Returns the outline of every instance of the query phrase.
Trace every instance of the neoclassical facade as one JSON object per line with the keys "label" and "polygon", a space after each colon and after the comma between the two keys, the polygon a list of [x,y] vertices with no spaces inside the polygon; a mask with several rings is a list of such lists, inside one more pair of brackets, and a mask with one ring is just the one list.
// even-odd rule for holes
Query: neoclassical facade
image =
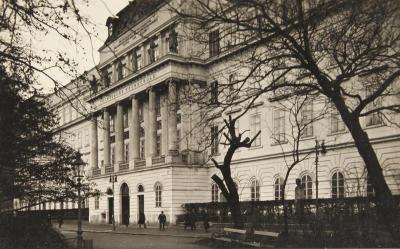
{"label": "neoclassical facade", "polygon": [[[111,223],[113,213],[117,224],[136,223],[140,212],[144,212],[149,222],[156,222],[159,212],[164,211],[169,222],[174,222],[177,215],[183,213],[182,204],[192,202],[224,201],[216,184],[212,182],[211,175],[220,173],[208,160],[211,156],[221,163],[227,148],[219,143],[217,133],[223,124],[221,119],[239,112],[240,108],[234,108],[218,114],[207,128],[198,126],[204,115],[195,103],[180,101],[186,90],[231,80],[242,70],[236,60],[230,60],[229,53],[220,49],[219,31],[215,30],[209,34],[207,53],[199,53],[203,45],[193,40],[184,39],[185,27],[168,8],[166,1],[134,1],[118,13],[118,18],[110,18],[106,21],[110,34],[100,51],[100,62],[97,67],[87,72],[86,77],[91,83],[91,89],[88,83],[79,84],[81,91],[65,91],[69,98],[55,97],[51,105],[58,111],[60,118],[60,127],[57,131],[73,146],[81,151],[87,164],[87,180],[96,184],[102,195],[88,200],[90,223]],[[324,140],[328,150],[326,155],[319,154],[318,167],[313,153],[292,171],[286,189],[288,198],[294,198],[295,179],[300,178],[305,186],[307,198],[316,198],[316,176],[318,181],[319,198],[330,198],[373,194],[362,160],[354,146],[351,137],[337,113],[334,112],[310,126],[302,140],[304,151],[314,150],[315,140]],[[281,187],[286,168],[282,143],[290,129],[287,114],[275,102],[266,98],[258,100],[237,123],[237,131],[249,130],[250,136],[262,131],[250,149],[241,149],[235,154],[232,169],[241,200],[272,200],[281,198]],[[394,194],[399,194],[400,168],[399,162],[400,146],[400,130],[386,125],[378,116],[365,117],[365,127],[381,162],[388,183]],[[316,100],[310,104],[304,115],[311,115],[322,105]],[[198,145],[209,139],[211,144],[205,149]]]}

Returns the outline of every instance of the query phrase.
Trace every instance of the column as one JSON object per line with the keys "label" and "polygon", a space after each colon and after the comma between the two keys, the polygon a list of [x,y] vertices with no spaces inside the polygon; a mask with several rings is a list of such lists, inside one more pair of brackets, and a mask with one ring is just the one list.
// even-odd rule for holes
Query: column
{"label": "column", "polygon": [[117,105],[117,112],[115,124],[116,128],[115,135],[115,153],[116,165],[114,165],[114,170],[116,173],[119,169],[119,164],[123,162],[124,160],[124,141],[123,134],[124,136],[123,119],[123,107],[122,102],[118,102]]}
{"label": "column", "polygon": [[168,96],[169,107],[168,124],[168,149],[169,155],[177,155],[177,146],[176,148],[177,142],[177,102],[176,104],[177,99],[177,95],[176,82],[171,82],[169,83]]}
{"label": "column", "polygon": [[97,121],[97,117],[94,113],[91,118],[91,135],[90,133],[91,141],[91,166],[92,170],[98,168],[98,138]]}
{"label": "column", "polygon": [[138,97],[134,95],[134,96],[131,97],[132,109],[130,120],[129,129],[129,153],[130,167],[134,167],[134,161],[140,158],[140,137],[139,110],[139,102]]}
{"label": "column", "polygon": [[149,134],[149,140],[150,138],[149,145],[149,153],[150,157],[152,157],[156,156],[157,150],[157,144],[156,140],[157,132],[156,124],[157,120],[156,113],[156,93],[154,89],[155,88],[151,88],[149,92],[149,128],[148,126]]}
{"label": "column", "polygon": [[103,159],[104,165],[101,170],[101,173],[104,174],[105,172],[105,167],[109,167],[110,165],[110,116],[109,112],[107,108],[104,108],[103,113],[103,130],[104,128],[103,137]]}

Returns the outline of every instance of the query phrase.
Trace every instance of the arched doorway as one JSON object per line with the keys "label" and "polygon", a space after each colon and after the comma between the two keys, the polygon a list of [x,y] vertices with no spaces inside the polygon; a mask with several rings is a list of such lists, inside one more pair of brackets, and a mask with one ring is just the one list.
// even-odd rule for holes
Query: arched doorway
{"label": "arched doorway", "polygon": [[138,194],[137,198],[138,196],[138,215],[137,213],[138,217],[136,218],[140,219],[139,218],[140,213],[144,213],[144,189],[143,185],[139,184],[137,190]]}
{"label": "arched doorway", "polygon": [[121,192],[120,190],[121,196],[121,208],[122,220],[122,224],[127,225],[129,224],[130,210],[129,192],[129,188],[127,184],[125,183],[123,183],[121,187]]}

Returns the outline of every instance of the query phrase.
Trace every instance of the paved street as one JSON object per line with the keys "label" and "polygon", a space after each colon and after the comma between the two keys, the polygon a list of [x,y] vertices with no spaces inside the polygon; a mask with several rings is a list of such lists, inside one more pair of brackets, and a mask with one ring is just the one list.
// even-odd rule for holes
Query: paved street
{"label": "paved street", "polygon": [[[112,231],[112,226],[108,225],[92,225],[85,223],[83,225],[83,235],[85,240],[93,240],[93,245],[94,249],[122,249],[141,248],[145,249],[154,248],[176,249],[183,248],[195,249],[212,248],[207,242],[211,235],[211,232],[206,233],[202,228],[195,231],[185,230],[179,226],[171,226],[164,231],[160,231],[156,226],[151,226],[145,229],[139,229],[135,225],[127,228],[123,226],[118,226],[115,232]],[[61,231],[66,237],[70,243],[76,243],[76,221],[68,221],[62,226]]]}

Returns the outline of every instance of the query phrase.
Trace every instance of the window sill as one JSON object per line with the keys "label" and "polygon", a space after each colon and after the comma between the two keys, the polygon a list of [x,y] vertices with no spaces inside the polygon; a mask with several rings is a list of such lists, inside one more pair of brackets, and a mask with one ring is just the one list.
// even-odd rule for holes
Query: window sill
{"label": "window sill", "polygon": [[288,140],[283,140],[285,141],[279,141],[271,143],[271,146],[276,146],[286,144],[288,143]]}
{"label": "window sill", "polygon": [[328,134],[326,135],[329,136],[335,136],[347,134],[349,132],[346,130],[342,131],[331,132]]}
{"label": "window sill", "polygon": [[305,141],[314,140],[317,138],[313,135],[305,137],[301,137],[300,140],[301,141]]}
{"label": "window sill", "polygon": [[258,145],[256,146],[250,146],[252,147],[248,148],[250,150],[254,150],[261,149],[264,147],[262,145]]}
{"label": "window sill", "polygon": [[385,126],[385,124],[383,123],[379,124],[369,125],[365,125],[365,129],[370,129],[379,128]]}

